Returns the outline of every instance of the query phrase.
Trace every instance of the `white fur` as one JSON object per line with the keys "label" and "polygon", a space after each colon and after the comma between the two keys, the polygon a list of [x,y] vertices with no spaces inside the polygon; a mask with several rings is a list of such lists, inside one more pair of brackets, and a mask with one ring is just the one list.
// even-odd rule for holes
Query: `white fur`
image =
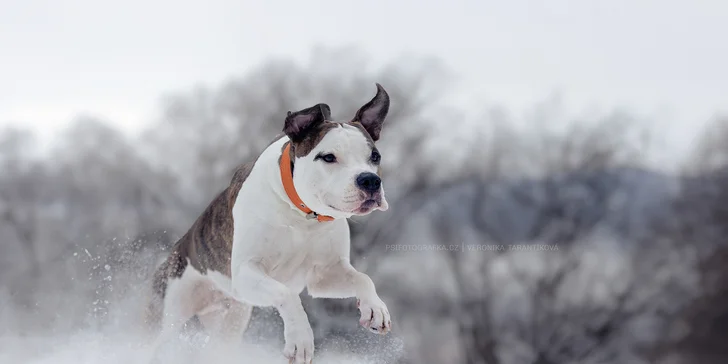
{"label": "white fur", "polygon": [[[313,297],[359,297],[362,313],[362,324],[371,328],[384,328],[383,334],[390,329],[390,317],[386,306],[379,298],[370,277],[355,270],[349,263],[350,238],[348,225],[345,218],[351,216],[351,212],[323,208],[328,204],[346,206],[338,201],[355,192],[355,176],[364,171],[376,171],[368,162],[370,150],[361,132],[347,128],[338,128],[329,132],[312,152],[294,162],[294,184],[303,202],[316,211],[336,217],[332,222],[321,222],[303,219],[304,213],[294,206],[284,191],[278,166],[280,152],[287,138],[283,138],[270,146],[262,153],[240,192],[233,208],[234,234],[231,269],[233,296],[237,299],[255,306],[275,306],[284,320],[285,355],[299,363],[309,362],[313,354],[313,334],[298,295],[307,285]],[[321,151],[337,154],[339,166],[327,165],[313,158]]]}
{"label": "white fur", "polygon": [[[319,213],[340,218],[348,218],[355,214],[355,210],[361,205],[361,192],[355,182],[358,175],[365,172],[377,173],[377,167],[370,162],[371,150],[366,138],[358,128],[344,124],[340,124],[341,126],[328,132],[315,148],[307,156],[296,159],[295,164],[294,183],[301,198],[311,209]],[[336,163],[329,164],[313,160],[319,153],[324,154],[332,153],[336,156]],[[379,209],[386,210],[388,206],[382,189],[382,204]]]}
{"label": "white fur", "polygon": [[[165,328],[177,326],[196,313],[205,315],[223,310],[218,303],[228,297],[251,306],[272,306],[277,308],[284,322],[285,354],[294,363],[310,363],[314,354],[313,334],[306,314],[302,307],[299,295],[306,286],[313,297],[343,298],[357,296],[361,313],[360,324],[375,332],[384,334],[392,328],[387,307],[377,295],[374,284],[368,276],[355,270],[349,262],[350,236],[346,218],[353,215],[362,202],[355,180],[361,172],[376,172],[377,167],[369,163],[371,149],[362,133],[354,127],[345,126],[330,130],[310,154],[294,161],[294,184],[303,202],[315,211],[335,217],[335,221],[325,222],[305,219],[304,213],[294,206],[283,189],[278,162],[283,145],[289,140],[284,137],[272,144],[261,154],[242,187],[233,207],[234,231],[231,265],[231,279],[213,272],[203,275],[189,265],[180,279],[171,280],[165,298]],[[180,301],[178,292],[188,292],[198,289],[211,303],[203,308],[200,302]],[[327,164],[313,158],[320,152],[336,154],[337,163]],[[382,202],[378,208],[382,210],[388,208],[382,192]],[[243,310],[245,323],[249,317],[249,311]]]}
{"label": "white fur", "polygon": [[219,272],[209,271],[203,274],[194,268],[189,262],[181,277],[169,280],[163,304],[164,312],[162,319],[162,332],[158,335],[154,347],[157,348],[179,332],[180,328],[192,317],[196,315],[203,324],[212,334],[216,334],[223,340],[235,339],[244,331],[250,319],[253,308],[233,299],[230,290],[232,280]]}

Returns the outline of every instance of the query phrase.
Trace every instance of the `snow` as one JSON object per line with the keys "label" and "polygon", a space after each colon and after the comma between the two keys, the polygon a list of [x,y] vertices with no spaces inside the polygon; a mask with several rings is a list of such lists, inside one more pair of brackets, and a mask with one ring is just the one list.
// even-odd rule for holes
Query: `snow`
{"label": "snow", "polygon": [[[110,335],[92,331],[85,331],[69,336],[61,335],[57,336],[23,337],[16,336],[0,338],[0,363],[55,364],[111,364],[144,363],[149,362],[154,351],[145,342],[134,336],[126,335],[122,333]],[[221,364],[236,363],[280,364],[287,362],[278,349],[270,346],[245,344],[224,346],[207,341],[200,335],[181,339],[178,344],[166,346],[159,358],[164,363],[174,362],[180,364],[206,362],[213,362]],[[377,361],[366,361],[353,358],[348,358],[343,355],[324,351],[316,354],[316,363],[369,364]]]}

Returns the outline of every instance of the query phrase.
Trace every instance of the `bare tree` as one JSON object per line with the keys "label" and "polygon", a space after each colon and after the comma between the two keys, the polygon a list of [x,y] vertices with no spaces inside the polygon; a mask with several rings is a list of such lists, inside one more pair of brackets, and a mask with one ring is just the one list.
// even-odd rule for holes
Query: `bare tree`
{"label": "bare tree", "polygon": [[725,143],[728,138],[728,117],[716,117],[704,130],[697,144],[690,157],[685,172],[692,174],[699,173],[716,169],[724,169],[728,163],[728,149]]}
{"label": "bare tree", "polygon": [[[281,131],[283,118],[288,110],[300,109],[319,102],[327,102],[332,108],[336,120],[350,120],[360,105],[369,98],[376,82],[382,83],[390,94],[393,103],[381,144],[386,158],[383,162],[385,169],[396,169],[403,175],[420,163],[420,159],[410,157],[422,152],[422,143],[430,133],[435,115],[428,115],[441,91],[440,67],[436,64],[420,62],[407,64],[395,63],[374,71],[362,72],[365,57],[350,49],[319,49],[313,56],[308,65],[298,65],[286,60],[273,60],[253,70],[243,77],[237,78],[216,89],[199,88],[191,92],[170,95],[165,98],[163,114],[157,125],[149,131],[144,140],[155,148],[150,152],[162,164],[184,178],[185,188],[198,206],[204,206],[215,193],[225,185],[235,167],[253,158]],[[397,163],[405,157],[409,163]]]}
{"label": "bare tree", "polygon": [[[381,82],[391,94],[392,106],[380,144],[390,211],[352,220],[352,263],[372,276],[396,318],[395,335],[375,339],[356,327],[356,308],[353,300],[304,300],[318,340],[327,348],[337,347],[366,356],[376,351],[376,362],[459,363],[640,363],[676,311],[695,328],[722,316],[717,306],[686,305],[708,281],[695,278],[692,268],[709,261],[711,249],[694,251],[692,242],[725,236],[720,168],[682,180],[680,193],[687,205],[671,205],[673,178],[640,168],[645,147],[628,113],[594,115],[569,121],[550,101],[536,108],[523,127],[503,109],[484,107],[476,116],[444,105],[450,77],[439,63],[425,59],[403,60],[373,69],[365,55],[348,48],[316,50],[307,65],[276,59],[224,84],[166,95],[160,117],[139,141],[128,137],[95,118],[82,118],[59,137],[46,158],[32,152],[32,134],[8,130],[0,138],[0,263],[0,287],[9,287],[11,300],[22,298],[25,316],[12,317],[15,326],[30,330],[54,326],[111,325],[130,320],[132,313],[113,314],[116,304],[135,299],[136,288],[156,263],[156,255],[186,230],[214,194],[226,186],[235,167],[255,157],[281,129],[285,112],[320,102],[329,103],[337,120],[346,120],[372,95],[374,82]],[[467,251],[469,245],[551,244],[560,250],[547,252]],[[274,313],[258,309],[251,334],[277,336]],[[384,247],[402,245],[457,245],[461,250],[424,253],[394,252]],[[65,307],[63,318],[53,315],[59,307]],[[723,301],[706,296],[704,303]]]}

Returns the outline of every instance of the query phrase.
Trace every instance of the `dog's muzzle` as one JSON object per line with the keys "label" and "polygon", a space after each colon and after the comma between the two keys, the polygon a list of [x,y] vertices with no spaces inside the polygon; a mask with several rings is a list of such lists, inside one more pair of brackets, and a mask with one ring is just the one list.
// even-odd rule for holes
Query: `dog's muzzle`
{"label": "dog's muzzle", "polygon": [[362,190],[368,193],[372,194],[380,190],[381,184],[381,180],[379,176],[373,173],[369,172],[365,172],[357,176],[356,181],[357,187]]}

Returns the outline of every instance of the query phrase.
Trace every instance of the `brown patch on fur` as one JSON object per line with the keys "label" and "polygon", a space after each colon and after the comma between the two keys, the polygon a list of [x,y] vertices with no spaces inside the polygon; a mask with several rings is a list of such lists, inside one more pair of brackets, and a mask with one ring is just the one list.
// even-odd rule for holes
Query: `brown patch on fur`
{"label": "brown patch on fur", "polygon": [[146,312],[146,321],[148,329],[155,329],[162,321],[162,317],[164,305],[164,299],[170,278],[178,278],[182,275],[188,264],[187,260],[182,257],[175,247],[167,258],[154,273],[152,281],[152,297],[148,304]]}
{"label": "brown patch on fur", "polygon": [[300,158],[309,154],[321,141],[327,133],[335,128],[339,127],[343,123],[329,121],[325,121],[313,126],[310,131],[308,131],[305,137],[300,141],[292,143],[292,149],[293,156]]}
{"label": "brown patch on fur", "polygon": [[350,121],[352,122],[348,122],[345,124],[353,126],[360,130],[367,140],[370,147],[373,148],[375,147],[375,142],[371,136],[361,123],[357,121]]}
{"label": "brown patch on fur", "polygon": [[217,271],[230,277],[230,262],[233,239],[233,222],[232,209],[240,189],[251,171],[255,162],[251,162],[240,166],[236,169],[229,186],[212,201],[194,223],[188,231],[175,245],[167,258],[156,271],[153,280],[153,289],[156,295],[163,299],[170,278],[179,278],[184,272],[189,262],[196,269],[204,274],[209,270]]}
{"label": "brown patch on fur", "polygon": [[[204,274],[208,269],[219,272],[230,277],[230,262],[232,249],[234,229],[232,210],[239,192],[258,158],[254,161],[237,167],[229,186],[212,201],[195,222],[190,229],[177,243],[173,252],[185,259],[189,259],[192,266]],[[285,135],[278,135],[266,148],[274,143]]]}
{"label": "brown patch on fur", "polygon": [[214,199],[185,235],[180,239],[175,248],[179,255],[189,260],[193,267],[204,274],[209,269],[230,276],[230,262],[233,239],[233,224],[232,209],[240,189],[253,167],[254,163],[249,163],[239,167],[235,172],[230,185]]}
{"label": "brown patch on fur", "polygon": [[147,310],[147,323],[154,327],[160,322],[163,311],[163,302],[170,279],[181,277],[189,263],[196,269],[204,275],[210,269],[231,277],[231,268],[230,263],[232,251],[234,226],[233,221],[232,209],[239,192],[243,184],[254,166],[255,161],[239,166],[235,171],[230,185],[211,202],[188,231],[175,245],[167,258],[155,272],[152,283],[153,295]]}
{"label": "brown patch on fur", "polygon": [[[363,135],[366,139],[370,148],[375,149],[375,142],[371,136],[360,122],[356,121],[346,122],[340,122],[326,121],[315,126],[300,142],[293,142],[290,152],[291,162],[293,168],[293,162],[297,156],[298,158],[306,156],[318,145],[328,132],[340,126],[347,125],[357,128]],[[377,165],[377,173],[381,178],[382,172],[381,165]],[[288,143],[284,143],[281,149],[281,153],[283,151]],[[278,161],[280,164],[280,156]]]}
{"label": "brown patch on fur", "polygon": [[368,145],[372,148],[374,148],[375,144],[374,140],[361,123],[356,121],[348,122],[341,122],[325,121],[313,127],[300,142],[293,142],[292,146],[293,156],[300,158],[307,155],[318,145],[328,132],[340,126],[347,125],[355,127],[362,132],[363,136],[367,139]]}
{"label": "brown patch on fur", "polygon": [[[255,161],[239,166],[235,170],[229,186],[212,201],[193,224],[186,234],[177,242],[167,258],[156,271],[153,280],[153,291],[159,298],[164,299],[169,279],[178,278],[182,275],[189,262],[196,269],[204,274],[209,270],[216,271],[230,277],[230,262],[232,250],[234,227],[233,222],[232,209],[239,192],[258,158]],[[272,140],[266,148],[286,135],[281,133]]]}

